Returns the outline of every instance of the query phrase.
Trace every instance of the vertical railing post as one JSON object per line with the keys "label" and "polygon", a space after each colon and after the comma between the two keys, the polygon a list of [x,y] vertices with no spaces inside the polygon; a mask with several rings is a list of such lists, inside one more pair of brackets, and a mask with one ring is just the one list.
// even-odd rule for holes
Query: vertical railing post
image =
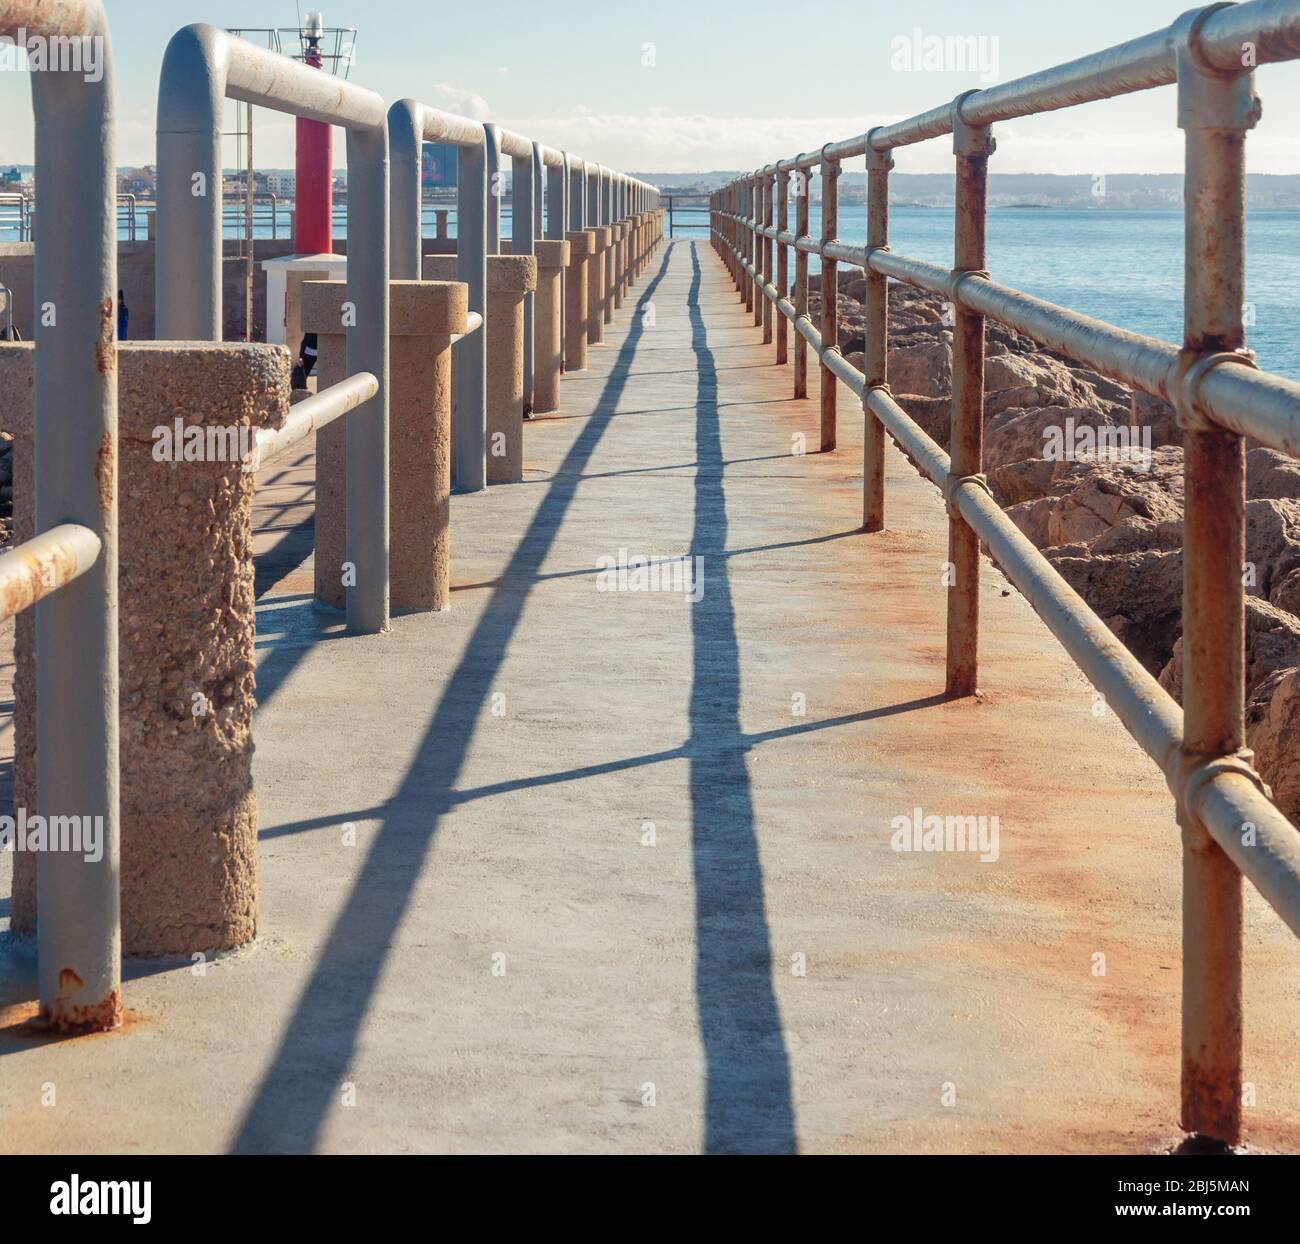
{"label": "vertical railing post", "polygon": [[[569,158],[567,152],[561,152],[561,163],[547,165],[545,172],[545,210],[544,231],[547,239],[565,241],[568,227],[568,178]],[[567,340],[566,333],[567,311],[566,303],[567,265],[560,269],[559,284],[561,371],[565,370],[564,355]]]}
{"label": "vertical railing post", "polygon": [[[1249,70],[1231,78],[1205,69],[1197,53],[1198,30],[1211,8],[1185,15],[1177,32],[1178,125],[1185,131],[1185,337],[1176,407],[1184,436],[1185,479],[1183,633],[1184,770],[1190,780],[1204,766],[1224,757],[1245,760],[1244,661],[1245,468],[1242,436],[1207,421],[1197,407],[1196,385],[1208,369],[1225,361],[1249,362],[1244,354],[1245,136],[1260,114]],[[1183,839],[1183,966],[1181,1120],[1186,1131],[1231,1146],[1240,1140],[1242,1059],[1242,883],[1240,873],[1187,807],[1186,791],[1178,806]]]}
{"label": "vertical railing post", "polygon": [[[35,605],[36,807],[30,811],[48,817],[86,817],[98,822],[101,848],[97,860],[73,851],[46,851],[37,856],[37,972],[41,1018],[55,1029],[113,1028],[121,1019],[121,957],[119,875],[118,440],[116,351],[112,310],[117,293],[114,80],[109,32],[99,5],[83,6],[87,27],[66,33],[103,39],[100,78],[67,72],[32,72],[36,176],[42,203],[41,237],[35,241],[33,292],[36,305],[57,307],[57,323],[36,318],[33,392],[34,528],[36,535],[62,523],[77,523],[97,535],[101,549],[94,564],[74,582]],[[23,37],[5,15],[0,30],[12,37]]]}
{"label": "vertical railing post", "polygon": [[[821,259],[821,334],[823,351],[838,348],[838,263],[822,254]],[[824,147],[821,160],[822,218],[821,244],[837,240],[838,228],[838,182],[840,171],[840,162],[827,158]],[[837,377],[821,362],[819,368],[820,390],[820,451],[829,452],[835,450],[837,431]]]}
{"label": "vertical railing post", "polygon": [[[487,351],[485,326],[453,346],[452,379],[453,420],[452,425],[452,488],[457,493],[475,493],[486,488],[486,459],[485,452]],[[490,165],[486,137],[483,143],[458,148],[457,224],[456,229],[457,280],[468,286],[468,310],[486,318],[487,310],[486,270],[489,230],[490,169],[495,169],[495,156]]]}
{"label": "vertical railing post", "polygon": [[[757,180],[752,174],[745,178],[745,192],[744,196],[745,218],[744,251],[747,262],[756,273],[760,265],[756,233],[753,226],[758,216],[758,189]],[[746,311],[753,313],[755,326],[761,324],[761,300],[757,288],[757,280],[747,270],[745,274],[746,298]]]}
{"label": "vertical railing post", "polygon": [[[765,229],[771,227],[773,216],[773,193],[772,176],[769,169],[764,169],[760,175],[761,191],[761,223]],[[762,256],[761,272],[765,283],[770,283],[772,278],[773,245],[770,238],[765,232],[760,239],[760,248]],[[763,344],[771,344],[773,340],[773,302],[763,291],[762,308]]]}
{"label": "vertical railing post", "polygon": [[[789,177],[786,172],[778,168],[775,173],[776,203],[776,228],[782,233],[789,229],[788,206]],[[789,257],[787,245],[777,241],[776,250],[777,287],[782,298],[789,298]],[[788,359],[788,321],[784,313],[776,316],[776,364],[785,365]]]}
{"label": "vertical railing post", "polygon": [[[805,238],[809,230],[810,175],[798,160],[795,167],[796,214],[795,232],[797,240]],[[796,245],[795,254],[795,295],[794,302],[797,319],[808,319],[808,253]],[[794,334],[794,355],[793,398],[800,399],[807,398],[807,366],[808,342],[800,331]]]}
{"label": "vertical railing post", "polygon": [[867,178],[867,255],[864,360],[865,383],[864,398],[863,531],[882,531],[885,521],[884,476],[884,425],[870,410],[869,398],[873,389],[888,387],[888,277],[872,269],[870,262],[873,251],[887,251],[889,234],[888,216],[889,174],[894,164],[890,151],[878,152],[872,148],[869,133],[866,156]]}
{"label": "vertical railing post", "polygon": [[953,102],[953,148],[956,160],[956,190],[954,260],[950,297],[955,315],[950,441],[950,474],[946,491],[949,511],[949,548],[947,621],[946,694],[952,697],[973,696],[977,685],[980,566],[979,539],[958,511],[957,490],[965,480],[982,479],[983,423],[984,318],[961,307],[956,293],[964,273],[984,271],[986,260],[987,164],[994,145],[988,126],[968,126],[962,118],[962,104],[969,91]]}

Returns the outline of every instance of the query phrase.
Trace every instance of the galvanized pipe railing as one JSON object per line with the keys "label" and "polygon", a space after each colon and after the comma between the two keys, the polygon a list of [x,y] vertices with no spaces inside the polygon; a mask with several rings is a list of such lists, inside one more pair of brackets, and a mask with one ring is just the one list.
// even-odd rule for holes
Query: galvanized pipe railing
{"label": "galvanized pipe railing", "polygon": [[[486,257],[500,253],[501,156],[512,160],[511,250],[515,255],[535,254],[534,238],[542,236],[541,219],[544,207],[546,236],[564,239],[565,222],[584,209],[582,193],[572,192],[570,156],[506,129],[451,114],[406,98],[388,109],[391,162],[391,274],[394,279],[419,279],[421,272],[420,176],[422,147],[427,142],[450,144],[458,148],[457,277],[468,286],[468,309],[482,317],[487,314]],[[458,492],[477,492],[487,487],[486,335],[481,332],[457,347],[453,356],[453,483]],[[525,302],[525,404],[533,386],[533,299],[530,293]]]}
{"label": "galvanized pipe railing", "polygon": [[42,1018],[56,1028],[110,1028],[120,1022],[118,666],[117,591],[117,386],[114,308],[117,288],[113,67],[107,21],[100,0],[68,0],[53,4],[0,0],[0,35],[95,40],[103,73],[92,81],[77,69],[48,68],[30,73],[35,120],[35,168],[44,202],[61,210],[44,210],[35,249],[34,302],[57,312],[36,317],[33,433],[36,537],[6,554],[0,576],[6,614],[16,612],[47,591],[35,615],[37,814],[102,819],[102,852],[98,860],[70,851],[42,851],[37,861],[39,998]]}
{"label": "galvanized pipe railing", "polygon": [[[1187,1131],[1231,1146],[1241,1139],[1241,876],[1248,877],[1293,931],[1300,935],[1300,833],[1273,803],[1244,746],[1244,435],[1300,457],[1300,383],[1258,371],[1244,343],[1244,136],[1259,118],[1252,66],[1300,58],[1300,0],[1253,0],[1189,11],[1167,28],[1079,60],[959,98],[908,119],[770,165],[715,192],[711,201],[711,236],[748,306],[760,298],[795,328],[794,396],[806,397],[805,351],[811,345],[821,365],[821,447],[834,448],[836,379],[862,399],[864,416],[863,530],[884,528],[883,434],[886,430],[946,497],[953,583],[948,596],[946,682],[949,695],[966,697],[977,688],[979,541],[1032,605],[1141,746],[1161,766],[1175,799],[1184,841],[1182,1123]],[[992,318],[1121,382],[1174,404],[1184,431],[1185,521],[1183,628],[1184,704],[1181,710],[995,503],[982,475],[984,317]],[[1120,329],[995,283],[984,269],[987,171],[994,123],[1173,83],[1178,87],[1178,125],[1186,132],[1185,335],[1182,347]],[[891,397],[887,371],[889,278],[942,294],[955,313],[950,451],[936,445]],[[957,174],[953,267],[948,269],[889,251],[888,178],[894,149],[951,133]],[[837,349],[837,270],[842,262],[862,268],[867,276],[864,372],[851,367]],[[836,178],[845,159],[867,157],[867,244],[857,248],[838,241]],[[764,198],[771,177],[791,179],[797,207],[793,232],[780,210],[773,226]],[[821,167],[823,227],[819,240],[808,236],[807,174]],[[821,331],[808,320],[807,255],[822,260]],[[788,286],[787,247],[795,253],[794,290]],[[776,282],[765,247],[778,246]]]}
{"label": "galvanized pipe railing", "polygon": [[165,52],[160,81],[157,144],[158,215],[156,257],[157,337],[162,340],[221,340],[221,102],[227,97],[346,128],[349,178],[348,211],[348,297],[354,321],[347,328],[348,373],[369,372],[378,378],[379,390],[347,425],[346,558],[356,572],[345,592],[349,628],[362,634],[387,631],[389,621],[388,410],[388,126],[383,100],[373,92],[240,39],[209,25],[195,24],[178,31]]}

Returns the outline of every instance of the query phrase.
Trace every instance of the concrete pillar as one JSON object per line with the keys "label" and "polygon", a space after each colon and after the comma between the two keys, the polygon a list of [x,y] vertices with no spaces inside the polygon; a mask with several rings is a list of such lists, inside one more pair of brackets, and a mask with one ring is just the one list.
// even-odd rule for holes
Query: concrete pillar
{"label": "concrete pillar", "polygon": [[619,221],[614,225],[615,237],[613,253],[614,259],[612,278],[612,301],[614,310],[621,309],[623,304],[629,227],[627,221]]}
{"label": "concrete pillar", "polygon": [[[451,355],[452,337],[465,332],[467,321],[467,286],[459,283],[395,280],[390,283],[390,599],[393,610],[434,611],[448,608],[450,585]],[[343,609],[346,517],[346,417],[319,429],[316,448],[316,597],[327,605]],[[303,286],[303,325],[318,334],[320,388],[325,388],[346,378],[345,336],[341,321],[347,282],[310,282]]]}
{"label": "concrete pillar", "polygon": [[[538,269],[535,255],[488,255],[487,260],[486,344],[487,356],[486,414],[487,480],[488,484],[522,482],[523,474],[524,361],[524,303],[527,294],[536,290]],[[425,278],[450,279],[454,276],[456,260],[451,257],[428,256],[424,261]]]}
{"label": "concrete pillar", "polygon": [[537,288],[535,297],[534,340],[534,357],[535,361],[533,413],[551,412],[560,409],[560,381],[563,356],[561,302],[562,274],[570,261],[570,244],[566,241],[538,239],[535,243],[537,266]]}
{"label": "concrete pillar", "polygon": [[567,373],[583,371],[587,368],[589,274],[597,241],[595,230],[568,231],[567,238],[570,248],[570,257],[565,286],[566,309],[565,314],[565,369]]}
{"label": "concrete pillar", "polygon": [[588,293],[587,338],[588,344],[602,344],[604,339],[603,333],[606,278],[605,274],[612,233],[609,226],[599,226],[589,231],[596,235],[595,247],[588,264]]}
{"label": "concrete pillar", "polygon": [[[256,428],[279,426],[288,412],[289,357],[282,347],[255,344],[125,342],[118,345],[119,645],[121,768],[120,866],[122,947],[128,955],[158,955],[227,949],[251,940],[256,930],[256,800],[252,783],[255,610],[252,529],[253,476],[240,463]],[[34,536],[31,400],[32,346],[0,345],[0,428],[15,435],[14,538],[21,542]],[[15,809],[35,810],[35,613],[28,609],[15,618]],[[36,925],[35,854],[19,852],[14,857],[12,930],[29,935]],[[155,456],[179,447],[181,461]]]}
{"label": "concrete pillar", "polygon": [[609,238],[605,253],[605,261],[603,274],[604,280],[601,303],[603,322],[610,325],[613,321],[614,303],[614,293],[616,286],[616,276],[619,226],[616,222],[606,227]]}
{"label": "concrete pillar", "polygon": [[447,229],[449,214],[449,209],[435,209],[435,238],[442,239],[447,236]]}

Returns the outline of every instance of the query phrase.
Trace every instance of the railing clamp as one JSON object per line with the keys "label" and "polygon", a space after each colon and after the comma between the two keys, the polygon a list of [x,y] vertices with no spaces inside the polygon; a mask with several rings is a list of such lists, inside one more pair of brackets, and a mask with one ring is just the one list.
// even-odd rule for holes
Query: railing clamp
{"label": "railing clamp", "polygon": [[884,151],[877,151],[872,144],[872,137],[879,127],[874,127],[866,133],[866,168],[868,172],[890,172],[895,166],[891,148]]}
{"label": "railing clamp", "polygon": [[1244,67],[1242,73],[1226,75],[1215,69],[1205,58],[1200,45],[1201,30],[1206,20],[1215,13],[1233,6],[1227,3],[1215,3],[1179,16],[1171,29],[1171,40],[1175,49],[1176,74],[1178,89],[1177,120],[1178,128],[1245,132],[1257,124],[1261,115],[1261,103],[1254,91],[1252,70]]}
{"label": "railing clamp", "polygon": [[996,142],[991,133],[990,125],[974,126],[967,123],[962,117],[962,106],[965,100],[981,92],[977,88],[959,94],[954,100],[951,106],[951,121],[953,140],[953,151],[956,156],[973,158],[991,156],[996,149]]}
{"label": "railing clamp", "polygon": [[1179,352],[1170,386],[1170,399],[1175,409],[1177,425],[1185,431],[1206,431],[1222,427],[1204,411],[1201,399],[1201,387],[1206,376],[1216,367],[1223,364],[1235,364],[1257,369],[1254,352],[1244,347],[1238,351],[1202,353],[1185,348]]}
{"label": "railing clamp", "polygon": [[[989,496],[990,500],[994,500],[986,476],[982,473],[959,475],[950,473],[946,476],[942,489],[946,508],[950,515],[961,517],[956,505],[957,494],[959,489],[966,485],[970,485],[979,489]],[[886,387],[882,386],[872,386],[872,388]]]}
{"label": "railing clamp", "polygon": [[1254,751],[1244,747],[1230,754],[1208,757],[1203,754],[1182,753],[1180,767],[1181,790],[1175,790],[1179,824],[1188,829],[1188,820],[1203,829],[1204,825],[1199,813],[1199,798],[1204,787],[1222,774],[1232,773],[1245,778],[1270,802],[1273,797],[1271,789],[1253,765]]}
{"label": "railing clamp", "polygon": [[842,165],[840,160],[828,158],[826,154],[826,149],[835,144],[828,142],[820,150],[820,164],[823,177],[829,177],[833,179],[838,179],[842,171]]}
{"label": "railing clamp", "polygon": [[974,277],[991,280],[990,272],[986,269],[956,269],[949,272],[947,292],[949,299],[954,309],[960,306],[959,288],[962,281],[969,277]]}

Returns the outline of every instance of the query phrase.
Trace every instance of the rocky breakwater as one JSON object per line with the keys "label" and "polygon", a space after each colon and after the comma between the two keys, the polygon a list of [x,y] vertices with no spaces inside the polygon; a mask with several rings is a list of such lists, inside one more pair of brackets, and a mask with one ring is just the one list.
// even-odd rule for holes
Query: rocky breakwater
{"label": "rocky breakwater", "polygon": [[[1016,524],[1170,693],[1181,700],[1181,623],[1183,486],[1182,435],[1170,406],[1121,385],[991,320],[986,327],[985,467],[991,490]],[[1293,820],[1300,818],[1300,462],[1248,441],[1247,466],[1246,638],[1248,742],[1277,801]],[[889,380],[896,401],[942,446],[948,443],[952,377],[952,331],[939,296],[891,282]],[[839,274],[839,345],[851,363],[862,368],[865,280],[860,272]],[[810,313],[819,324],[821,290],[816,276],[810,278]]]}

